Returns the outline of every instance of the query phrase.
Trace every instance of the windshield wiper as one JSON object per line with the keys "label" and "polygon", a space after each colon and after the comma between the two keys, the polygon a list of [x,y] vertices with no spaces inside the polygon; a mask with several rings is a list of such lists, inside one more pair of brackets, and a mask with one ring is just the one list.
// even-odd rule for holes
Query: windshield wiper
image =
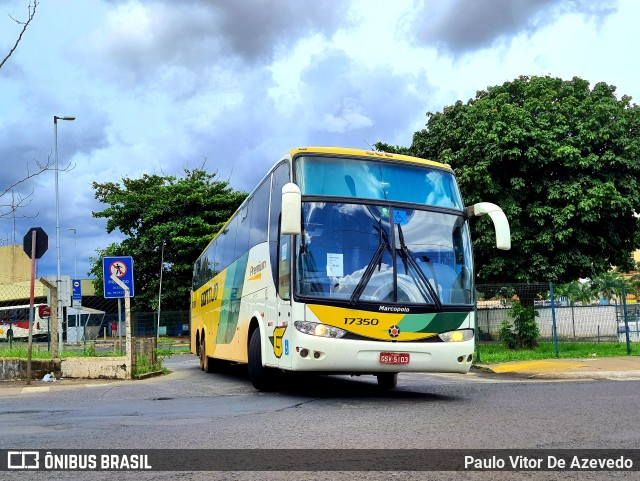
{"label": "windshield wiper", "polygon": [[[400,224],[397,224],[400,244],[400,255],[402,259],[405,270],[412,277],[419,289],[421,286],[426,287],[429,295],[433,300],[438,310],[442,309],[442,303],[437,292],[426,277],[424,273],[413,257],[412,253],[408,248],[405,243],[403,232]],[[408,267],[411,266],[415,272],[413,275]],[[434,282],[437,282],[434,277]]]}
{"label": "windshield wiper", "polygon": [[350,304],[355,306],[359,300],[367,284],[370,280],[375,270],[377,263],[380,270],[382,258],[385,249],[389,249],[389,245],[386,239],[387,235],[382,226],[372,226],[378,231],[380,242],[378,247],[372,258],[367,266],[363,275],[360,279],[353,292],[350,299]]}

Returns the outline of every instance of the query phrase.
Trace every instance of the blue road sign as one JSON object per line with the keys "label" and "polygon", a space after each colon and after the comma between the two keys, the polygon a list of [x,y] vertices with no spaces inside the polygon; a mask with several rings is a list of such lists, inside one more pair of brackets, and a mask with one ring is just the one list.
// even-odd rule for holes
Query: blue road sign
{"label": "blue road sign", "polygon": [[130,297],[134,297],[133,259],[129,256],[123,256],[119,257],[103,257],[103,276],[104,298],[124,298],[125,294],[123,289],[111,279],[112,273],[130,289]]}
{"label": "blue road sign", "polygon": [[72,279],[72,307],[80,307],[81,305],[82,294],[81,281],[80,279]]}
{"label": "blue road sign", "polygon": [[81,282],[79,279],[73,279],[72,282],[73,289],[72,298],[73,300],[77,300],[81,299],[82,295]]}

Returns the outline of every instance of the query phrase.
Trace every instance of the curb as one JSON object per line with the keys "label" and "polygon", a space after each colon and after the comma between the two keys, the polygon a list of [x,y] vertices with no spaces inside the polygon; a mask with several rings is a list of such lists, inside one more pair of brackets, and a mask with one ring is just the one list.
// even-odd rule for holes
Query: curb
{"label": "curb", "polygon": [[595,370],[591,369],[587,370],[579,370],[573,369],[553,371],[534,372],[513,370],[508,372],[496,372],[493,368],[488,365],[473,365],[472,370],[483,373],[493,374],[497,376],[508,377],[514,377],[530,379],[551,380],[565,380],[569,379],[580,380],[589,380],[602,379],[615,380],[636,381],[640,381],[640,370]]}
{"label": "curb", "polygon": [[480,365],[472,364],[471,369],[474,370],[481,371],[479,372],[496,373],[491,368],[486,365]]}
{"label": "curb", "polygon": [[155,371],[147,373],[146,373],[133,376],[132,379],[135,380],[142,380],[163,375],[165,371]]}
{"label": "curb", "polygon": [[601,379],[615,380],[636,381],[640,380],[640,371],[587,371],[583,372],[575,371],[567,371],[565,372],[550,372],[530,374],[527,378],[536,379],[574,379],[578,380]]}

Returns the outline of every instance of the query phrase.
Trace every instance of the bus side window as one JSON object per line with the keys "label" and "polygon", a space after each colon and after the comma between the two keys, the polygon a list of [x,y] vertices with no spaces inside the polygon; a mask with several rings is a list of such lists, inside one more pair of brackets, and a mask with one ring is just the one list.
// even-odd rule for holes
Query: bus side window
{"label": "bus side window", "polygon": [[280,236],[279,249],[278,272],[278,292],[281,299],[286,300],[290,300],[290,257],[291,253],[290,236]]}
{"label": "bus side window", "polygon": [[273,280],[275,285],[279,284],[277,275],[279,254],[278,250],[279,238],[279,226],[280,214],[282,203],[282,188],[286,183],[290,181],[289,172],[289,164],[285,162],[278,166],[272,175],[272,181],[269,224],[269,238],[270,256]]}
{"label": "bus side window", "polygon": [[269,178],[263,182],[254,195],[252,200],[251,207],[252,211],[251,216],[251,223],[249,245],[251,247],[267,241],[268,220],[269,212],[269,199],[271,179]]}

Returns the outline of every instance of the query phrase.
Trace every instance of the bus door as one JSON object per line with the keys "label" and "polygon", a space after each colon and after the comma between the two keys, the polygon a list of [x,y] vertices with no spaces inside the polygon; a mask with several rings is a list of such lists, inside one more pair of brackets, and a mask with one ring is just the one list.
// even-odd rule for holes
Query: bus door
{"label": "bus door", "polygon": [[279,243],[278,271],[277,320],[277,325],[274,331],[274,353],[278,359],[279,366],[285,368],[291,367],[291,332],[294,328],[291,314],[291,245],[291,235],[280,236]]}

